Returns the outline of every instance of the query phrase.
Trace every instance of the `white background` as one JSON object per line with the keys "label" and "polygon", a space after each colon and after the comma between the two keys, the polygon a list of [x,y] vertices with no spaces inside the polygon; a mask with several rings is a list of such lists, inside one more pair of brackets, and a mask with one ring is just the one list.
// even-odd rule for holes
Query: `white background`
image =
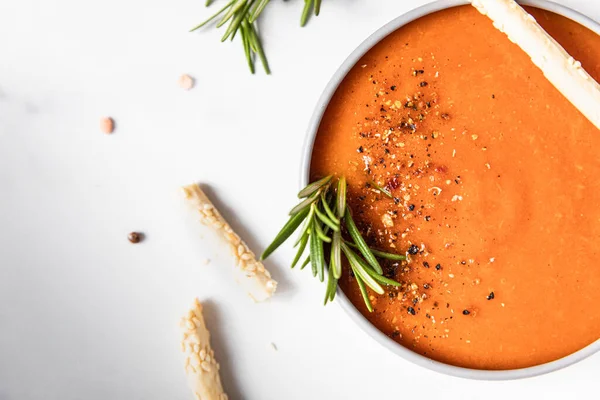
{"label": "white background", "polygon": [[[600,354],[549,376],[513,382],[476,382],[443,376],[415,366],[388,352],[356,327],[336,304],[322,308],[323,287],[306,272],[288,270],[292,252],[288,245],[267,264],[281,284],[276,297],[267,304],[253,305],[229,279],[229,251],[198,225],[180,197],[179,186],[197,181],[209,184],[228,215],[256,250],[263,248],[277,231],[295,197],[305,127],[323,87],[347,55],[367,36],[390,19],[426,2],[413,0],[323,0],[322,14],[302,30],[298,23],[303,2],[274,0],[262,17],[264,42],[274,74],[270,77],[248,74],[240,42],[219,44],[220,32],[186,33],[209,14],[201,0],[102,0],[0,0],[0,400],[88,400],[192,399],[184,377],[177,324],[195,296],[210,301],[206,311],[227,392],[235,399],[403,399],[407,398],[490,399],[525,398],[550,399],[600,398],[595,382],[600,371]],[[571,0],[564,3],[600,20],[600,0]],[[110,137],[99,132],[99,119],[106,114],[115,117],[117,131]],[[196,88],[186,93],[175,84],[181,72],[197,78]],[[140,245],[131,245],[125,236],[132,230],[144,231],[148,238]]]}

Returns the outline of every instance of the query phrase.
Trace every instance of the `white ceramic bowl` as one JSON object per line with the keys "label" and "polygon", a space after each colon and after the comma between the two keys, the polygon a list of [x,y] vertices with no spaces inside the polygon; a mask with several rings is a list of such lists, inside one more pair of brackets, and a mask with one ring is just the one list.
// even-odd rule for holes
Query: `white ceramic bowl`
{"label": "white ceramic bowl", "polygon": [[[482,370],[457,367],[430,359],[414,352],[399,344],[380,331],[363,316],[348,299],[342,290],[338,288],[336,298],[353,321],[383,346],[400,356],[416,364],[441,373],[465,378],[485,380],[504,380],[526,378],[551,372],[565,367],[580,361],[600,350],[600,340],[570,355],[555,361],[527,368],[508,370]],[[360,58],[379,42],[393,32],[403,26],[426,15],[448,8],[468,4],[466,0],[439,0],[409,12],[395,19],[375,32],[362,43],[343,63],[329,82],[320,98],[310,121],[304,146],[302,158],[300,186],[304,188],[309,182],[310,166],[315,138],[324,113],[331,99],[339,85]],[[600,34],[600,25],[589,18],[564,6],[545,0],[525,0],[518,2],[524,5],[532,6],[564,16]]]}

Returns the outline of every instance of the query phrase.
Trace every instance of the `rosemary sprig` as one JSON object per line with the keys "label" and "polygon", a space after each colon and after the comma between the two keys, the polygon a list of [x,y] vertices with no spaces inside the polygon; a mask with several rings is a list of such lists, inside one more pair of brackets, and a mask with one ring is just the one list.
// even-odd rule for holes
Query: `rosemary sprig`
{"label": "rosemary sprig", "polygon": [[[217,29],[228,23],[229,24],[221,40],[223,42],[227,40],[233,40],[239,31],[244,51],[248,66],[253,75],[255,72],[255,62],[258,58],[267,74],[271,73],[270,69],[257,29],[257,20],[271,0],[229,0],[222,8],[206,20],[201,23],[190,30],[191,33],[205,26],[220,17],[220,19],[216,24]],[[301,27],[305,25],[312,11],[316,17],[320,14],[321,0],[305,0],[305,3],[301,19]],[[206,0],[205,4],[208,8],[213,2],[213,0]]]}
{"label": "rosemary sprig", "polygon": [[[302,264],[300,270],[310,264],[313,275],[323,282],[327,271],[327,283],[324,302],[326,304],[334,299],[338,281],[342,275],[342,255],[345,257],[358,285],[368,310],[374,311],[368,296],[367,287],[375,293],[380,295],[384,293],[384,287],[401,285],[397,282],[384,276],[378,258],[397,261],[406,260],[406,256],[384,252],[369,247],[355,224],[349,207],[346,200],[347,188],[346,180],[343,176],[335,183],[332,176],[327,176],[308,185],[297,194],[301,202],[290,211],[291,217],[262,255],[261,260],[266,259],[304,223],[295,245],[298,249],[292,263],[292,269],[297,265],[308,247],[309,255]],[[342,234],[343,226],[348,237],[344,238]]]}

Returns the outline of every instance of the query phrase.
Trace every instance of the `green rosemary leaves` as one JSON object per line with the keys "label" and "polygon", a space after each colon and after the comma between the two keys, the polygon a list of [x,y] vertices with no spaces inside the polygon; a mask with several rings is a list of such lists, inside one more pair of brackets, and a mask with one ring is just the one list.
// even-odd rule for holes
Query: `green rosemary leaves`
{"label": "green rosemary leaves", "polygon": [[[218,28],[228,23],[227,27],[221,41],[233,40],[239,31],[242,42],[248,66],[253,75],[255,72],[255,60],[258,58],[261,62],[266,73],[270,75],[270,69],[257,30],[256,22],[263,11],[270,2],[270,0],[229,0],[222,8],[206,20],[189,31],[192,32],[203,27],[209,23],[218,19],[216,26]],[[319,15],[321,4],[321,0],[306,0],[301,19],[301,26],[305,25],[312,11],[315,16]],[[210,6],[214,2],[211,0],[206,0],[206,7]]]}
{"label": "green rosemary leaves", "polygon": [[[298,249],[292,263],[292,268],[299,264],[308,246],[308,253],[300,269],[310,264],[313,275],[323,282],[327,271],[327,285],[324,303],[334,300],[338,281],[342,275],[342,255],[345,257],[362,294],[368,310],[374,311],[366,287],[380,295],[384,293],[384,286],[401,286],[398,282],[385,277],[378,258],[397,261],[406,259],[405,255],[399,255],[372,249],[368,246],[353,220],[350,208],[346,201],[347,184],[344,177],[339,178],[335,184],[333,176],[327,176],[308,185],[297,194],[301,201],[290,212],[290,218],[261,256],[262,261],[267,258],[302,225],[299,238],[295,244]],[[342,232],[349,237],[344,238]]]}

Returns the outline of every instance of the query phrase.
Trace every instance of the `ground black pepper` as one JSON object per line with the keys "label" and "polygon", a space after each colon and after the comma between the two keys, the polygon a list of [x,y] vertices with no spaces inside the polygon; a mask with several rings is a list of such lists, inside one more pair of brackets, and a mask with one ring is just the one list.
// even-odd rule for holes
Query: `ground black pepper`
{"label": "ground black pepper", "polygon": [[495,298],[495,296],[494,292],[489,292],[491,293],[487,296],[487,300],[491,300]]}
{"label": "ground black pepper", "polygon": [[416,310],[415,312],[414,308],[409,306],[407,309],[408,313],[412,315],[416,315]]}

